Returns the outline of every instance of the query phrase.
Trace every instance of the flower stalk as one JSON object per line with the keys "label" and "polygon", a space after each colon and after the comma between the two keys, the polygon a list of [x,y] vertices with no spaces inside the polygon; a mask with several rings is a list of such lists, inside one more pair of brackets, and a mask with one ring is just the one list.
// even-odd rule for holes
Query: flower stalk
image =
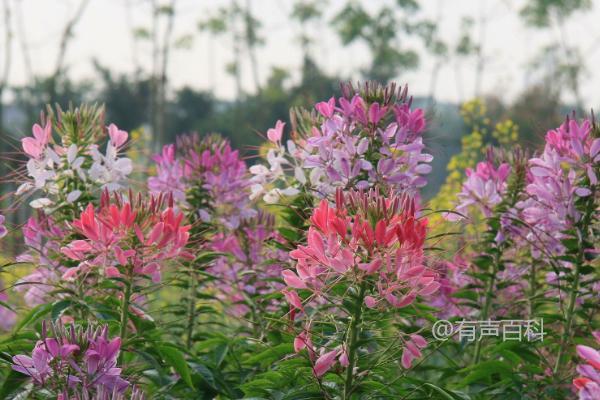
{"label": "flower stalk", "polygon": [[361,328],[361,324],[363,307],[366,290],[366,283],[364,280],[360,286],[358,295],[355,304],[355,313],[352,318],[349,332],[348,355],[348,360],[349,364],[346,370],[346,376],[344,388],[344,395],[343,399],[350,399],[351,394],[353,389],[352,384],[353,386],[354,368],[356,363],[357,345],[358,340]]}
{"label": "flower stalk", "polygon": [[[122,305],[121,311],[120,326],[120,335],[122,342],[125,342],[127,335],[127,326],[129,319],[129,310],[131,298],[131,282],[129,278],[124,281],[124,286]],[[119,354],[119,363],[122,363],[123,353]]]}

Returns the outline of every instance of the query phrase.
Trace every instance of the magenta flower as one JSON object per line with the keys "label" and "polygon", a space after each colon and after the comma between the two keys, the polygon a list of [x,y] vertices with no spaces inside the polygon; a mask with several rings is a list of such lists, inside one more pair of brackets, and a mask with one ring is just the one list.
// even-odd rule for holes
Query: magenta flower
{"label": "magenta flower", "polygon": [[[225,140],[211,136],[201,140],[199,136],[191,136],[185,135],[178,138],[176,146],[172,144],[164,147],[162,153],[154,157],[157,167],[157,176],[149,177],[148,184],[150,190],[153,194],[166,193],[172,193],[179,206],[189,212],[196,215],[203,221],[223,224],[230,229],[234,229],[238,227],[242,219],[253,217],[256,213],[250,206],[250,202],[248,198],[250,182],[247,178],[247,168],[238,151],[232,150],[229,143]],[[202,201],[196,194],[192,205],[189,201],[187,194],[190,189],[201,190],[206,201]],[[284,129],[281,125],[277,130]]]}
{"label": "magenta flower", "polygon": [[72,326],[68,329],[56,326],[53,330],[56,337],[44,337],[36,343],[31,356],[21,355],[14,355],[12,369],[31,377],[35,384],[66,399],[83,391],[89,393],[99,393],[107,392],[123,393],[129,386],[129,382],[120,377],[121,369],[116,367],[121,342],[120,338],[108,339],[108,331],[106,326],[101,329],[92,330],[88,328],[86,331],[77,330]]}
{"label": "magenta flower", "polygon": [[34,264],[36,268],[28,275],[18,280],[15,287],[16,292],[25,292],[24,298],[27,305],[31,307],[45,303],[49,294],[54,290],[56,286],[61,280],[61,275],[65,272],[65,267],[61,265],[60,256],[60,241],[64,236],[64,232],[52,218],[38,213],[38,216],[29,218],[22,230],[27,251],[17,257],[17,261]]}
{"label": "magenta flower", "polygon": [[157,175],[148,178],[148,186],[152,194],[171,193],[175,201],[179,204],[186,204],[186,192],[187,187],[185,179],[189,177],[191,170],[180,160],[176,160],[174,144],[164,146],[161,153],[154,156],[153,159],[156,163],[157,171]]}
{"label": "magenta flower", "polygon": [[[542,154],[529,160],[528,184],[526,188],[527,197],[516,206],[529,228],[529,232],[525,234],[528,242],[536,244],[533,250],[535,256],[546,257],[550,254],[561,255],[564,250],[561,241],[564,236],[562,232],[567,230],[582,218],[575,205],[577,199],[592,194],[589,188],[598,184],[595,172],[600,162],[600,139],[594,139],[591,135],[591,123],[585,119],[580,125],[574,119],[569,119],[556,130],[549,131],[546,136],[546,145]],[[584,180],[588,182],[587,186],[583,186]]]}

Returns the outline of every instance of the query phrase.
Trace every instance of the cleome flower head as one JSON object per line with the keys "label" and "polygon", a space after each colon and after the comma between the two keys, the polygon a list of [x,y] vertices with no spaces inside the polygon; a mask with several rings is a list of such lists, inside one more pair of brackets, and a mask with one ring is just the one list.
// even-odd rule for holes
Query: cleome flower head
{"label": "cleome flower head", "polygon": [[[281,142],[281,132],[285,125],[280,121],[267,134],[274,147],[268,150],[266,160],[269,165],[254,165],[250,170],[253,175],[252,197],[262,196],[266,203],[276,203],[281,196],[295,195],[303,188],[320,197],[333,196],[337,188],[366,190],[375,187],[386,192],[399,193],[405,191],[413,193],[426,184],[425,175],[431,171],[432,156],[423,152],[425,147],[421,136],[426,126],[423,109],[412,109],[412,99],[408,99],[406,88],[397,91],[394,85],[385,88],[366,84],[362,90],[356,90],[349,85],[343,86],[343,96],[338,99],[333,98],[315,105],[316,113],[298,112],[294,119],[298,122],[286,149]],[[288,170],[294,176],[285,176]]]}
{"label": "cleome flower head", "polygon": [[[321,309],[331,313],[331,307],[343,314],[344,305],[352,296],[358,302],[353,310],[367,308],[383,310],[407,307],[421,295],[425,296],[436,292],[440,286],[437,273],[428,267],[424,255],[424,245],[428,220],[419,217],[415,200],[409,195],[395,195],[383,196],[373,189],[368,192],[352,191],[345,193],[337,189],[335,205],[323,198],[311,216],[306,245],[300,245],[289,254],[296,262],[295,269],[281,272],[287,287],[282,291],[290,306],[292,319],[296,319],[296,315],[302,316],[304,321],[302,330],[293,344],[297,352],[306,348],[312,361],[315,376],[320,377],[337,363],[344,368],[348,367],[354,362],[349,353],[356,351],[357,344],[347,339],[336,345],[337,339],[329,339],[319,351],[311,339],[316,322],[326,317],[320,314]],[[401,334],[401,342],[405,344],[401,364],[409,369],[413,359],[421,356],[420,349],[426,345],[425,339],[416,334],[412,336]],[[348,327],[337,327],[337,331],[345,331]]]}
{"label": "cleome flower head", "polygon": [[284,280],[290,289],[308,289],[319,298],[339,278],[359,281],[369,279],[372,284],[365,300],[366,305],[372,308],[386,304],[398,308],[410,305],[419,294],[430,294],[436,291],[440,285],[434,272],[425,266],[423,248],[426,234],[427,220],[417,218],[415,201],[407,196],[393,196],[386,198],[372,190],[367,193],[352,191],[346,194],[338,189],[335,208],[326,200],[322,200],[310,219],[311,223],[307,236],[307,245],[301,245],[289,255],[297,261],[295,270],[283,271]]}
{"label": "cleome flower head", "polygon": [[197,135],[181,135],[175,144],[165,145],[161,154],[154,156],[157,167],[157,175],[149,178],[148,185],[152,193],[172,193],[179,207],[186,209],[204,222],[222,224],[229,229],[236,229],[242,219],[252,217],[257,214],[251,207],[248,199],[249,191],[249,182],[247,178],[247,168],[238,151],[232,149],[228,141],[216,135],[201,138]]}
{"label": "cleome flower head", "polygon": [[173,196],[151,196],[147,199],[141,195],[135,196],[130,192],[128,198],[118,194],[110,195],[106,190],[102,196],[100,207],[97,211],[90,203],[80,217],[71,222],[72,227],[83,238],[74,240],[62,248],[62,252],[71,259],[79,262],[78,266],[67,270],[63,275],[63,279],[69,279],[93,267],[99,268],[106,277],[119,277],[125,274],[132,276],[149,276],[156,282],[160,281],[162,265],[169,260],[175,260],[180,257],[188,258],[192,256],[184,250],[189,238],[190,225],[182,225],[184,215],[180,212],[173,209]]}
{"label": "cleome flower head", "polygon": [[[131,160],[118,156],[127,141],[128,134],[113,124],[105,127],[103,109],[84,106],[66,111],[59,110],[55,113],[50,109],[47,116],[42,116],[42,122],[33,126],[33,137],[22,138],[22,148],[28,158],[25,175],[16,195],[30,194],[40,192],[39,196],[30,202],[31,207],[48,210],[82,201],[87,202],[95,192],[99,194],[104,188],[113,191],[126,187],[126,179],[133,169]],[[105,143],[105,152],[100,150]]]}
{"label": "cleome flower head", "polygon": [[121,377],[121,368],[116,367],[121,345],[120,337],[109,338],[107,326],[96,328],[66,327],[57,325],[52,327],[52,337],[47,335],[46,325],[44,322],[41,338],[35,345],[31,356],[23,355],[17,355],[13,357],[13,370],[29,376],[35,385],[43,388],[55,394],[59,398],[70,399],[82,392],[92,395],[103,393],[123,393],[130,386],[129,382]]}

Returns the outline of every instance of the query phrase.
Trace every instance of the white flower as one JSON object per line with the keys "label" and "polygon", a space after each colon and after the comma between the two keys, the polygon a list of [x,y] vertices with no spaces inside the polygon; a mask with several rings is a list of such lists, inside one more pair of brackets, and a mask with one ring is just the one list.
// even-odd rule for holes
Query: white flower
{"label": "white flower", "polygon": [[30,182],[26,182],[22,184],[21,184],[17,190],[16,193],[17,196],[19,196],[29,191],[34,188],[34,185]]}
{"label": "white flower", "polygon": [[250,200],[254,200],[256,198],[264,192],[264,186],[258,183],[251,185],[250,190],[251,190],[250,199]]}
{"label": "white flower", "polygon": [[297,166],[294,170],[294,175],[297,181],[301,183],[302,184],[306,184],[307,181],[306,178],[304,171],[301,167]]}
{"label": "white flower", "polygon": [[273,204],[277,203],[280,197],[278,189],[273,189],[269,191],[263,196],[263,200],[268,204]]}
{"label": "white flower", "polygon": [[46,185],[46,181],[54,178],[57,174],[52,170],[45,169],[48,163],[48,159],[37,160],[35,159],[30,159],[27,163],[27,167],[28,175],[34,179],[35,188],[40,189]]}
{"label": "white flower", "polygon": [[94,162],[89,171],[89,175],[91,179],[101,184],[101,187],[112,191],[117,190],[123,187],[122,183],[132,171],[133,169],[132,161],[127,158],[118,158],[116,149],[110,142],[107,146],[106,157],[97,151],[97,148],[93,148],[91,152]]}
{"label": "white flower", "polygon": [[288,196],[294,196],[300,193],[300,191],[296,188],[292,187],[288,187],[288,188],[282,190],[278,190],[281,195]]}
{"label": "white flower", "polygon": [[30,206],[35,209],[38,209],[47,207],[53,204],[53,203],[50,199],[46,198],[39,198],[30,202]]}
{"label": "white flower", "polygon": [[72,203],[74,202],[81,196],[82,192],[79,190],[74,190],[67,195],[67,199],[66,199],[68,203]]}

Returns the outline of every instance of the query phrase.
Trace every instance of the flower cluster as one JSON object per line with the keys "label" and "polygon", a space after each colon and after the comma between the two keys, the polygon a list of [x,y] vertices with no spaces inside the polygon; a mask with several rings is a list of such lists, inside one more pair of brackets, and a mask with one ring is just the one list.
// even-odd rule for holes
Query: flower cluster
{"label": "flower cluster", "polygon": [[[380,190],[396,193],[407,191],[414,193],[426,184],[425,175],[431,171],[432,156],[423,152],[424,146],[421,136],[426,125],[423,109],[411,109],[411,100],[407,100],[406,90],[397,95],[384,93],[379,101],[369,101],[369,92],[361,95],[348,90],[344,97],[315,104],[319,115],[307,117],[310,128],[287,142],[287,153],[281,141],[284,124],[280,121],[266,134],[275,147],[268,150],[267,157],[268,166],[262,165],[253,166],[250,171],[254,174],[252,190],[252,197],[262,196],[266,203],[276,203],[281,196],[297,194],[302,186],[306,186],[310,192],[320,197],[332,196],[337,188],[348,189],[367,189],[375,186]],[[293,169],[294,180],[285,176],[285,168]]]}
{"label": "flower cluster", "polygon": [[[400,308],[411,304],[418,294],[431,294],[439,288],[435,273],[425,266],[423,249],[426,233],[427,220],[416,217],[414,200],[407,197],[385,198],[372,191],[368,193],[352,192],[345,195],[340,190],[336,195],[336,208],[331,207],[325,198],[311,216],[311,225],[307,234],[307,245],[299,247],[290,253],[291,258],[297,260],[296,271],[287,270],[282,273],[286,284],[292,289],[308,289],[317,297],[322,296],[332,282],[343,276],[359,280],[372,276],[376,277],[376,283],[373,287],[373,292],[364,298],[366,306],[373,308],[386,303],[393,307]],[[293,306],[302,309],[301,305],[294,301]]]}
{"label": "flower cluster", "polygon": [[61,327],[54,327],[55,337],[47,337],[44,326],[41,339],[36,343],[31,356],[23,355],[17,355],[13,357],[13,369],[32,378],[34,384],[52,392],[57,398],[70,399],[77,394],[83,391],[88,394],[117,392],[122,393],[130,386],[129,382],[121,377],[121,368],[117,367],[117,361],[121,345],[121,340],[118,336],[109,340],[107,327],[92,329],[76,329],[72,324],[69,328]]}
{"label": "flower cluster", "polygon": [[[591,134],[591,123],[585,119],[580,125],[575,119],[569,119],[556,130],[549,131],[546,136],[546,143],[543,153],[538,157],[529,160],[529,183],[526,188],[527,199],[517,204],[524,220],[530,228],[527,238],[530,242],[543,243],[541,250],[551,254],[561,254],[562,250],[561,240],[564,236],[563,232],[579,220],[581,216],[575,205],[576,199],[588,196],[592,193],[589,187],[597,185],[596,171],[600,162],[600,139],[594,139]],[[582,185],[583,179],[588,179],[588,187]]]}
{"label": "flower cluster", "polygon": [[[426,266],[423,249],[426,234],[427,220],[418,218],[415,201],[407,196],[382,196],[373,191],[366,193],[352,191],[346,194],[338,190],[334,209],[327,199],[322,200],[310,219],[311,225],[307,234],[307,246],[301,245],[289,255],[297,261],[295,270],[285,270],[282,274],[287,287],[284,291],[293,313],[307,313],[307,308],[318,308],[320,304],[331,303],[340,306],[344,298],[338,298],[336,286],[343,285],[358,286],[354,289],[358,294],[359,308],[366,307],[375,309],[402,308],[412,304],[419,295],[429,295],[437,291],[440,286],[436,272]],[[319,366],[323,363],[331,368],[337,356],[342,367],[346,365],[345,344],[335,350],[324,353],[315,365],[315,374],[319,375]],[[417,346],[407,345],[412,350],[404,355],[404,364],[409,366],[412,359],[420,354],[417,350],[424,341],[416,339]],[[310,339],[310,329],[312,322],[309,318],[297,340],[306,345]],[[297,291],[309,292],[303,301]],[[297,350],[306,346],[295,346]]]}
{"label": "flower cluster", "polygon": [[[496,168],[492,159],[489,155],[487,161],[479,162],[474,171],[470,168],[466,168],[466,180],[462,186],[462,190],[457,196],[461,202],[456,208],[456,212],[465,215],[469,215],[469,211],[471,207],[475,207],[482,213],[484,217],[490,217],[495,206],[501,202],[507,187],[507,180],[510,173],[510,167],[508,163],[502,163]],[[453,213],[448,213],[446,217],[450,220],[458,220],[460,216]]]}
{"label": "flower cluster", "polygon": [[266,303],[266,296],[282,289],[283,285],[279,281],[282,270],[281,265],[289,259],[285,251],[274,248],[273,242],[282,241],[275,229],[275,221],[273,216],[260,212],[256,217],[243,220],[238,229],[233,232],[219,233],[212,238],[207,245],[209,249],[226,255],[217,258],[206,271],[218,278],[216,286],[222,299],[233,305],[230,312],[236,316],[246,315],[249,311],[246,299],[250,296],[264,310],[270,308],[271,303]]}
{"label": "flower cluster", "polygon": [[156,155],[154,159],[157,164],[157,175],[149,178],[148,185],[151,192],[155,194],[162,193],[172,193],[176,201],[184,208],[191,208],[191,211],[197,213],[200,219],[205,222],[222,223],[227,229],[234,229],[238,227],[242,219],[253,217],[256,213],[250,206],[248,198],[249,183],[247,179],[247,168],[238,151],[232,149],[228,141],[212,135],[201,140],[198,135],[184,135],[177,138],[177,143],[165,146],[161,154]]}
{"label": "flower cluster", "polygon": [[[43,194],[29,203],[32,207],[47,210],[76,202],[84,195],[84,197],[103,189],[114,191],[125,187],[125,182],[133,167],[130,159],[118,156],[129,135],[112,123],[107,128],[102,125],[100,112],[92,108],[83,108],[59,115],[59,119],[53,122],[49,115],[42,123],[33,125],[33,136],[22,139],[23,150],[28,158],[27,167],[27,179],[17,190],[18,196],[40,190]],[[105,153],[100,152],[100,146],[106,140]],[[58,135],[58,140],[55,140],[54,130]]]}
{"label": "flower cluster", "polygon": [[[578,345],[576,348],[579,356],[586,361],[586,364],[577,366],[577,371],[581,376],[573,380],[573,383],[579,394],[579,400],[600,400],[600,352],[597,350],[588,346],[582,345]],[[593,335],[598,343],[600,344],[600,332],[594,332]]]}
{"label": "flower cluster", "polygon": [[165,207],[166,198],[161,195],[155,197],[145,198],[140,195],[135,198],[130,192],[128,200],[117,194],[111,196],[106,190],[102,197],[100,208],[96,210],[90,203],[80,217],[72,222],[72,226],[78,234],[82,235],[83,239],[74,240],[62,249],[63,253],[71,259],[79,262],[78,266],[67,269],[62,279],[70,279],[93,268],[99,268],[106,277],[120,277],[125,273],[128,277],[141,276],[149,276],[155,282],[160,281],[162,264],[180,257],[192,258],[185,248],[189,238],[190,225],[182,225],[183,213],[173,210],[172,197],[168,199],[170,204]]}

